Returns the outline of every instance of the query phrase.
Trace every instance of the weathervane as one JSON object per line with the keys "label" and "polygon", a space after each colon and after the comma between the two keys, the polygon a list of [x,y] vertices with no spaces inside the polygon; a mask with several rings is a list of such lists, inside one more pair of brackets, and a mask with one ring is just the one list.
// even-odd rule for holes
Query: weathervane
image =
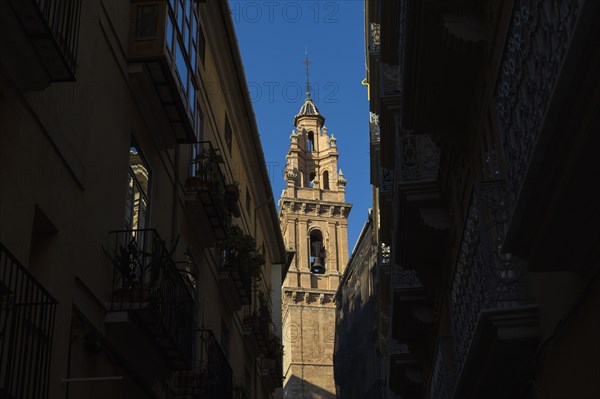
{"label": "weathervane", "polygon": [[306,67],[306,98],[309,99],[310,97],[310,91],[311,89],[309,79],[309,65],[313,63],[308,59],[308,51],[306,47],[305,50],[305,60],[303,61],[303,65],[304,63]]}

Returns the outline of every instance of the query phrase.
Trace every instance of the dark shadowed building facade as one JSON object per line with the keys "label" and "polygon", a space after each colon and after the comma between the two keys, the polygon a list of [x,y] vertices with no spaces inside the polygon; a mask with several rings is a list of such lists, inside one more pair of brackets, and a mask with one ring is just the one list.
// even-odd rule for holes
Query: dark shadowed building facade
{"label": "dark shadowed building facade", "polygon": [[[436,1],[412,0],[389,1],[365,0],[367,78],[370,100],[371,182],[377,188],[375,209],[379,206],[378,248],[390,248],[389,266],[381,265],[381,284],[388,283],[377,314],[384,344],[371,347],[372,355],[382,352],[387,398],[489,398],[548,399],[600,397],[597,361],[600,352],[596,338],[600,333],[597,310],[600,299],[600,257],[598,225],[600,214],[590,184],[600,176],[600,167],[594,160],[600,140],[600,116],[597,111],[600,98],[600,49],[595,43],[600,35],[600,3],[593,0]],[[352,378],[336,380],[342,391],[351,392]]]}

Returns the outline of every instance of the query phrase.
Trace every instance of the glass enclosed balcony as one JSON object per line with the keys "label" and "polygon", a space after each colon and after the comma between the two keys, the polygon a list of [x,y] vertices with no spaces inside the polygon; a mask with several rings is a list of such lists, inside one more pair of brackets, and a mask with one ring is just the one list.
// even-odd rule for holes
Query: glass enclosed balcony
{"label": "glass enclosed balcony", "polygon": [[[129,72],[137,99],[147,119],[154,123],[158,123],[157,130],[161,131],[161,143],[166,146],[176,142],[190,143],[195,141],[195,127],[198,117],[196,107],[196,92],[199,86],[196,76],[196,71],[199,42],[198,2],[187,0],[131,0],[131,20],[128,57],[130,62]],[[170,136],[163,131],[165,127]]]}

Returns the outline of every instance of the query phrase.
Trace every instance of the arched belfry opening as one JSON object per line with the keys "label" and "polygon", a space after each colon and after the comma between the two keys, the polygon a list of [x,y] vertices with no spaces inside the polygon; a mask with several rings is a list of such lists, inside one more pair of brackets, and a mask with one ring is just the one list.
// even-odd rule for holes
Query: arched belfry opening
{"label": "arched belfry opening", "polygon": [[309,177],[308,186],[312,188],[314,188],[314,180],[316,176],[315,172],[313,170],[311,173],[310,171]]}
{"label": "arched belfry opening", "polygon": [[325,249],[323,243],[323,236],[320,230],[312,230],[310,233],[309,257],[310,267],[311,272],[315,274],[325,274]]}
{"label": "arched belfry opening", "polygon": [[326,190],[330,190],[329,179],[329,173],[328,171],[324,171],[323,174],[323,189]]}
{"label": "arched belfry opening", "polygon": [[311,152],[316,151],[315,143],[314,132],[310,131],[309,130],[307,137],[307,148],[308,152]]}

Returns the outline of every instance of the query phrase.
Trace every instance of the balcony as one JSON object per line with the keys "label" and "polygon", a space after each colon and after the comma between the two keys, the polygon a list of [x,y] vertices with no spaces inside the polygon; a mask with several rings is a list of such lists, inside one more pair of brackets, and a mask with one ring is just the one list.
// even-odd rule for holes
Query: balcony
{"label": "balcony", "polygon": [[136,98],[149,125],[156,127],[155,132],[160,146],[168,148],[177,143],[191,143],[195,141],[196,107],[196,91],[199,87],[196,75],[197,56],[199,47],[198,22],[198,12],[196,2],[177,0],[131,0],[131,18],[128,55],[129,65],[129,73]]}
{"label": "balcony", "polygon": [[[269,349],[271,337],[271,326],[272,318],[265,299],[259,300],[259,306],[255,306],[249,305],[244,308],[244,312],[243,327],[245,339],[249,347],[253,349],[257,355],[261,353],[266,353]],[[259,298],[264,298],[262,292],[259,292]]]}
{"label": "balcony", "polygon": [[[508,251],[528,259],[528,269],[535,272],[569,270],[586,275],[594,262],[588,253],[579,249],[598,246],[597,225],[599,220],[596,201],[589,196],[589,182],[595,182],[600,171],[595,160],[600,140],[597,134],[600,117],[597,111],[586,99],[598,94],[600,86],[596,78],[600,64],[598,47],[591,38],[597,37],[599,2],[591,0],[583,1],[547,0],[542,2],[514,1],[496,85],[496,106],[500,129],[499,133],[507,182],[508,196],[513,208],[504,244]],[[581,102],[575,102],[573,98],[582,98]]]}
{"label": "balcony", "polygon": [[453,346],[452,337],[438,337],[431,375],[426,397],[429,399],[453,399],[453,394],[455,381]]}
{"label": "balcony", "polygon": [[403,130],[396,142],[394,181],[394,199],[399,204],[395,215],[398,227],[395,244],[398,248],[396,262],[407,268],[414,268],[419,270],[419,276],[423,279],[422,283],[426,286],[434,277],[432,271],[441,260],[450,223],[445,206],[442,200],[438,182],[438,173],[440,158],[440,150],[433,141],[431,135],[425,134],[416,134],[408,130]]}
{"label": "balcony", "polygon": [[[218,151],[214,149],[211,142],[205,141],[196,144],[195,150],[196,154],[191,166],[191,175],[185,182],[185,204],[193,224],[200,232],[203,237],[211,237],[203,240],[206,246],[211,246],[217,241],[225,239],[228,219],[226,204],[229,200],[226,190],[226,183],[220,167],[223,161]],[[232,185],[237,191],[237,186]]]}
{"label": "balcony", "polygon": [[437,180],[438,171],[440,156],[440,150],[433,141],[431,135],[427,134],[421,134],[415,135],[412,131],[404,130],[401,135],[396,152],[396,164],[400,168],[396,175],[397,183],[402,184],[433,182]]}
{"label": "balcony", "polygon": [[389,387],[392,392],[399,397],[410,399],[416,399],[422,397],[421,393],[423,381],[423,376],[421,364],[410,350],[408,346],[393,339],[390,339],[388,344],[389,358]]}
{"label": "balcony", "polygon": [[225,297],[233,311],[239,311],[243,305],[250,305],[252,301],[252,287],[253,281],[260,278],[264,264],[264,257],[256,248],[255,240],[250,236],[242,232],[238,226],[233,226],[228,229],[226,240],[220,248],[221,260],[220,272],[219,277],[221,286],[225,293]]}
{"label": "balcony", "polygon": [[520,380],[518,373],[523,371],[537,347],[539,338],[539,325],[537,308],[528,292],[526,266],[524,261],[500,251],[508,218],[508,193],[505,181],[484,181],[476,184],[473,189],[450,287],[450,307],[454,336],[458,381],[455,397],[483,397],[490,398],[501,397],[507,388],[500,382]]}
{"label": "balcony", "polygon": [[427,297],[425,289],[418,278],[415,271],[403,269],[398,266],[392,266],[391,273],[391,281],[393,293],[393,309],[392,332],[393,337],[401,342],[412,342],[426,337],[432,326],[433,321],[431,307]]}
{"label": "balcony", "polygon": [[77,63],[77,54],[82,4],[82,0],[9,0],[0,5],[0,33],[6,42],[0,43],[0,47],[5,56],[3,62],[20,87],[26,90],[40,90],[46,88],[53,82],[75,81],[75,71]]}
{"label": "balcony", "polygon": [[537,146],[554,90],[560,77],[561,66],[565,59],[576,27],[578,15],[583,7],[577,2],[561,0],[549,0],[545,4],[520,0],[515,2],[502,63],[502,67],[496,89],[498,114],[503,128],[501,136],[506,169],[509,198],[514,203],[519,195]]}
{"label": "balcony", "polygon": [[112,323],[127,322],[125,315],[130,315],[147,333],[158,350],[169,362],[172,369],[177,370],[189,369],[192,360],[194,316],[193,312],[195,297],[194,286],[189,276],[190,268],[176,265],[164,242],[155,230],[147,230],[127,230],[110,232],[109,248],[106,252],[113,265],[113,287],[107,322]]}
{"label": "balcony", "polygon": [[208,330],[201,330],[196,333],[200,341],[200,349],[197,355],[193,370],[179,372],[174,376],[171,384],[176,398],[196,398],[233,399],[233,373],[227,358],[218,343],[212,331]]}
{"label": "balcony", "polygon": [[0,242],[0,397],[5,398],[30,397],[41,398],[47,398],[55,317],[56,301],[8,250],[4,245]]}
{"label": "balcony", "polygon": [[277,388],[283,387],[283,375],[282,358],[278,358],[274,359],[272,358],[264,357],[260,359],[260,374],[261,380],[267,392],[273,392]]}

